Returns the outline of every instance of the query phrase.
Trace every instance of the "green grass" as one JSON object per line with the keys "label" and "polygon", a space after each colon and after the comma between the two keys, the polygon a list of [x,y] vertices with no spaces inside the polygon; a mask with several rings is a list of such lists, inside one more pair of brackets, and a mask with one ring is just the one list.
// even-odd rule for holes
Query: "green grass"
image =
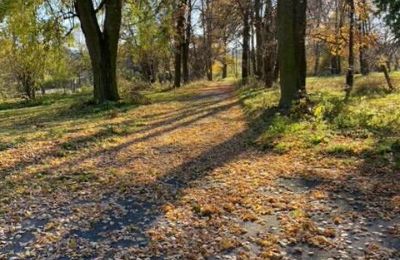
{"label": "green grass", "polygon": [[[192,85],[175,91],[171,90],[149,89],[138,93],[139,101],[126,96],[119,102],[111,102],[100,105],[96,105],[91,102],[92,94],[88,91],[70,95],[50,94],[32,101],[25,101],[16,99],[0,102],[0,169],[0,190],[5,194],[27,194],[37,186],[42,190],[49,192],[57,188],[75,189],[75,183],[84,182],[102,182],[106,179],[96,180],[90,169],[83,171],[76,169],[71,170],[73,174],[65,176],[65,172],[58,172],[54,170],[71,161],[90,156],[102,151],[111,150],[114,146],[128,141],[131,134],[143,130],[150,130],[148,124],[156,119],[167,120],[170,112],[181,109],[182,105],[174,100],[189,99],[196,94],[195,90],[203,85]],[[172,110],[165,112],[159,103],[170,102],[166,105]],[[154,105],[148,107],[149,102]]]}
{"label": "green grass", "polygon": [[[400,141],[400,92],[389,93],[385,85],[383,75],[375,73],[365,77],[357,76],[355,87],[350,99],[345,103],[343,89],[344,77],[334,77],[308,78],[307,85],[309,96],[313,106],[308,113],[302,113],[304,109],[300,105],[293,108],[292,113],[288,115],[277,112],[265,119],[267,123],[262,130],[262,134],[255,142],[263,148],[280,153],[290,152],[326,154],[332,156],[345,157],[358,156],[364,158],[370,156],[395,164],[399,164],[398,158],[394,158]],[[266,111],[277,106],[279,99],[279,88],[266,89],[249,85],[239,89],[239,95],[241,99],[246,113],[250,121],[260,119]],[[394,85],[400,87],[400,73],[392,73]],[[297,110],[302,111],[296,114]]]}
{"label": "green grass", "polygon": [[[63,160],[72,156],[111,145],[131,133],[135,131],[145,124],[141,118],[133,116],[139,105],[124,101],[99,105],[90,104],[91,96],[90,92],[71,95],[50,95],[31,101],[8,100],[6,104],[0,102],[0,140],[0,152],[4,160],[2,166],[5,172],[13,170],[6,165],[13,160],[21,162],[20,166],[25,167],[29,166],[30,162],[27,158],[34,156],[41,158],[53,157],[54,161]],[[6,181],[0,188],[8,187]],[[43,160],[43,165],[49,162]]]}

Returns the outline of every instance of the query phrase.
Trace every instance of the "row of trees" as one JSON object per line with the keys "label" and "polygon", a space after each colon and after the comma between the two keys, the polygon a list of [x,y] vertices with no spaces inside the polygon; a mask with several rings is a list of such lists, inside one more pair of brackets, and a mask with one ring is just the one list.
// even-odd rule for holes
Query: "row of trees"
{"label": "row of trees", "polygon": [[[30,98],[34,98],[36,86],[48,76],[55,78],[69,78],[74,70],[69,68],[76,57],[89,57],[94,90],[94,98],[97,103],[119,100],[118,75],[129,78],[139,74],[142,79],[150,82],[173,79],[174,85],[178,87],[192,80],[205,77],[212,81],[217,63],[222,67],[222,77],[227,77],[229,64],[234,61],[239,48],[242,54],[241,61],[242,81],[246,84],[251,76],[271,87],[280,75],[281,93],[281,106],[288,107],[293,101],[306,95],[305,80],[306,74],[340,74],[346,70],[346,92],[350,93],[354,80],[354,73],[358,71],[365,74],[379,66],[369,61],[385,59],[390,70],[392,61],[397,64],[397,43],[386,28],[374,14],[378,6],[383,11],[389,11],[386,20],[398,36],[400,20],[396,11],[399,7],[397,1],[377,0],[375,4],[368,0],[278,0],[181,0],[175,1],[139,0],[135,1],[109,0],[72,0],[68,1],[46,0],[3,0],[0,6],[0,39],[1,43],[0,62],[11,64],[7,75],[12,75]],[[75,43],[80,33],[74,33],[78,23],[84,36],[87,52],[77,51],[82,48]],[[81,65],[75,66],[79,72],[86,66]],[[390,51],[385,51],[386,57],[381,53],[382,48]]]}
{"label": "row of trees", "polygon": [[[392,13],[396,5],[393,1],[347,0],[311,0],[307,1],[237,0],[233,1],[213,0],[191,1],[181,0],[178,5],[175,20],[175,86],[179,87],[182,81],[186,82],[193,77],[190,73],[191,61],[195,61],[200,77],[206,76],[212,81],[214,63],[219,61],[223,67],[223,77],[227,76],[226,69],[230,59],[230,50],[237,39],[241,40],[242,83],[246,84],[251,76],[264,83],[265,87],[270,87],[278,80],[279,74],[282,91],[281,106],[288,107],[292,101],[306,96],[305,78],[308,73],[316,76],[329,74],[333,75],[346,74],[345,89],[348,97],[353,87],[355,73],[366,75],[371,71],[376,70],[390,70],[397,67],[399,57],[397,40],[392,36],[392,32],[386,27],[381,18],[375,15],[378,7],[383,11],[390,10],[386,19],[389,25],[395,26]],[[201,18],[199,22],[202,34],[193,36],[192,16],[197,11]],[[202,43],[202,52],[192,55],[191,50],[199,46],[197,39]]]}

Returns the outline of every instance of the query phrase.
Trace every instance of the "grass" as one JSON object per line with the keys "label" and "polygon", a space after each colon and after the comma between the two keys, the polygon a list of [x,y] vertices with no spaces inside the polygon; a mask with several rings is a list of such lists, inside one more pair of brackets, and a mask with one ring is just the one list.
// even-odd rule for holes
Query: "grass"
{"label": "grass", "polygon": [[[194,84],[178,90],[152,89],[139,92],[140,101],[136,102],[129,97],[119,102],[112,102],[100,105],[91,104],[91,93],[87,91],[70,95],[52,94],[40,97],[32,101],[16,99],[0,102],[0,157],[5,158],[0,163],[0,168],[5,172],[15,170],[21,165],[14,163],[20,161],[25,166],[31,164],[31,159],[25,158],[45,158],[52,156],[61,160],[67,160],[68,156],[77,155],[83,152],[112,146],[132,133],[146,127],[148,122],[158,117],[162,119],[166,114],[157,104],[166,103],[171,107],[171,112],[180,109],[178,100],[190,99],[197,88],[207,86],[203,84]],[[147,109],[146,104],[154,104],[154,108]]]}
{"label": "grass", "polygon": [[[302,154],[319,154],[340,157],[379,158],[377,163],[387,163],[397,168],[400,162],[395,155],[400,141],[400,92],[389,93],[385,87],[383,75],[375,73],[368,76],[357,76],[355,86],[350,100],[344,102],[343,77],[308,78],[307,85],[310,99],[313,105],[309,113],[296,113],[299,107],[295,107],[290,115],[285,115],[278,112],[267,119],[268,123],[262,130],[262,134],[255,142],[264,149],[268,149],[278,153],[295,152]],[[277,106],[279,99],[279,90],[277,86],[271,89],[249,86],[240,89],[239,94],[246,113],[251,121],[262,117],[265,111]],[[400,73],[392,73],[394,85],[400,86]]]}
{"label": "grass", "polygon": [[[385,87],[383,75],[378,73],[365,77],[357,76],[354,90],[349,101],[344,103],[343,77],[332,77],[308,78],[308,91],[313,105],[312,110],[304,114],[301,109],[296,107],[291,115],[285,115],[278,112],[266,116],[265,112],[277,106],[279,99],[279,87],[266,89],[261,86],[255,86],[255,82],[238,90],[244,110],[250,121],[262,119],[265,123],[260,126],[261,135],[254,142],[264,149],[280,154],[295,153],[307,156],[311,154],[340,158],[369,159],[380,165],[389,165],[394,169],[400,169],[399,153],[400,149],[400,92],[389,93]],[[49,147],[57,147],[53,154],[56,158],[65,158],[72,154],[76,154],[83,150],[95,149],[105,146],[109,146],[139,129],[146,126],[146,122],[157,115],[157,111],[147,113],[145,104],[141,106],[131,100],[95,106],[89,103],[91,96],[89,92],[70,95],[49,95],[33,101],[10,100],[0,104],[0,152],[5,156],[9,154],[16,158],[24,155],[7,152],[14,149],[33,153],[45,150]],[[180,101],[190,101],[194,92],[199,88],[208,88],[209,82],[197,82],[178,90],[154,89],[142,91],[140,97],[148,103],[157,104],[170,104],[174,110]],[[393,83],[400,87],[400,73],[392,73]],[[141,108],[139,115],[135,114],[138,108]],[[29,150],[29,144],[34,147]]]}
{"label": "grass", "polygon": [[[348,103],[343,102],[344,93],[340,86],[341,78],[310,78],[309,83],[310,97],[314,104],[313,109],[303,115],[302,109],[296,107],[291,116],[274,113],[279,97],[279,88],[246,87],[239,90],[245,112],[257,132],[248,126],[229,82],[209,83],[198,83],[179,89],[167,91],[160,89],[142,91],[138,97],[139,104],[132,100],[98,106],[89,104],[90,94],[47,96],[24,106],[18,101],[9,101],[0,112],[0,219],[6,237],[0,238],[4,245],[13,247],[28,234],[35,234],[35,239],[27,243],[22,256],[32,255],[31,248],[37,257],[57,254],[75,257],[104,257],[114,242],[149,240],[140,256],[154,255],[154,245],[162,245],[157,251],[168,256],[180,254],[185,258],[223,254],[238,247],[256,234],[253,244],[260,246],[260,258],[270,258],[270,249],[281,248],[280,241],[287,241],[308,251],[313,246],[326,246],[341,239],[348,223],[355,223],[360,215],[366,218],[365,225],[373,225],[364,233],[370,233],[378,225],[375,212],[379,213],[379,219],[398,213],[398,176],[361,176],[351,164],[363,158],[389,167],[398,167],[400,148],[398,121],[399,94],[364,90],[362,96],[358,86]],[[349,220],[342,225],[330,226],[331,220],[340,211],[343,199],[351,199],[366,205],[368,212],[362,213],[346,209],[340,216]],[[252,138],[267,151],[259,152],[245,144]],[[118,253],[137,255],[137,247],[118,248]],[[48,221],[43,227],[33,223],[36,219]],[[367,171],[374,171],[377,165],[364,164]],[[192,251],[205,246],[213,251]],[[325,157],[329,158],[329,164],[320,163]],[[377,236],[367,237],[368,241],[377,240]],[[84,255],[75,252],[78,245]],[[32,220],[34,227],[24,224]],[[243,252],[254,253],[244,247]],[[311,162],[303,158],[315,158]]]}

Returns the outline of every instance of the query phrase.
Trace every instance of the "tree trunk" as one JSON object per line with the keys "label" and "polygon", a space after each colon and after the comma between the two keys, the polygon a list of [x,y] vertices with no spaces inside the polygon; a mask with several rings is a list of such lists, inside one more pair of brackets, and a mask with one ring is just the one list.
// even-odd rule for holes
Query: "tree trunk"
{"label": "tree trunk", "polygon": [[252,14],[251,16],[251,21],[250,28],[251,32],[250,37],[251,49],[250,53],[251,61],[251,65],[250,74],[252,75],[256,75],[258,74],[258,70],[256,58],[256,54],[254,38],[255,33],[253,23],[254,25],[254,18]]}
{"label": "tree trunk", "polygon": [[278,0],[278,39],[279,45],[278,49],[280,72],[281,97],[280,102],[280,107],[287,109],[290,108],[293,102],[305,96],[306,65],[305,54],[305,41],[306,19],[306,8],[307,4],[306,0],[300,0],[296,1],[288,0]]}
{"label": "tree trunk", "polygon": [[369,68],[368,63],[365,56],[366,46],[365,48],[364,40],[363,38],[367,35],[365,22],[361,21],[360,22],[359,27],[361,38],[359,48],[359,55],[360,71],[362,75],[368,75],[369,73]]}
{"label": "tree trunk", "polygon": [[[368,16],[365,18],[360,15],[359,16],[359,31],[361,36],[360,40],[359,49],[359,55],[360,71],[362,75],[368,75],[370,71],[368,62],[365,53],[366,55],[367,48],[367,44],[365,44],[365,40],[366,36],[368,36],[369,32],[367,23],[368,23],[369,18]],[[359,7],[363,9],[359,11],[362,13],[365,14],[369,12],[367,9],[368,7],[366,0],[361,0],[360,6]]]}
{"label": "tree trunk", "polygon": [[225,62],[223,65],[222,78],[222,79],[226,79],[228,75],[228,66]]}
{"label": "tree trunk", "polygon": [[34,87],[34,83],[30,74],[31,73],[23,73],[21,80],[22,86],[26,96],[28,99],[32,100],[36,98],[35,88]]}
{"label": "tree trunk", "polygon": [[84,34],[91,61],[92,66],[94,90],[94,98],[97,103],[102,103],[106,101],[117,101],[119,98],[118,92],[116,66],[122,14],[122,0],[106,1],[104,5],[105,10],[103,31],[101,31],[96,15],[96,11],[92,0],[75,0],[75,8],[80,21],[82,30]]}
{"label": "tree trunk", "polygon": [[319,42],[316,42],[315,45],[314,50],[315,60],[314,67],[314,71],[313,75],[316,76],[318,76],[319,72],[320,56],[320,46]]}
{"label": "tree trunk", "polygon": [[336,44],[334,52],[336,53],[332,54],[331,65],[331,71],[333,75],[337,75],[341,74],[341,58],[339,54],[340,52],[341,46],[341,42],[340,44],[341,39],[340,34],[341,36],[341,30],[343,23],[341,0],[336,0],[335,3],[336,3],[335,12],[335,42]]}
{"label": "tree trunk", "polygon": [[250,25],[249,21],[250,15],[248,8],[245,9],[243,13],[243,39],[242,60],[242,84],[247,84],[248,80],[249,72],[249,51],[250,31]]}
{"label": "tree trunk", "polygon": [[272,87],[275,78],[275,74],[277,59],[276,40],[276,36],[274,28],[275,24],[273,22],[275,18],[273,14],[273,9],[271,0],[267,0],[265,7],[264,18],[265,22],[264,31],[264,41],[263,74],[264,83],[267,88]]}
{"label": "tree trunk", "polygon": [[235,78],[238,78],[238,52],[236,48],[233,50],[234,62],[234,70]]}
{"label": "tree trunk", "polygon": [[182,74],[182,58],[184,50],[184,34],[185,12],[184,3],[181,2],[179,6],[178,7],[177,14],[176,29],[175,50],[175,68],[174,87],[178,88],[181,86]]}
{"label": "tree trunk", "polygon": [[256,65],[257,71],[256,76],[260,79],[264,78],[263,77],[263,59],[264,47],[263,26],[263,22],[261,16],[262,11],[263,7],[261,0],[255,0],[254,3],[254,8],[255,16],[254,20],[255,24],[256,44]]}
{"label": "tree trunk", "polygon": [[191,19],[192,5],[192,1],[190,0],[186,0],[188,14],[187,15],[186,26],[185,37],[185,41],[184,45],[182,61],[183,65],[183,79],[184,83],[188,83],[189,81],[189,55],[191,36]]}
{"label": "tree trunk", "polygon": [[210,81],[214,80],[213,79],[213,56],[212,41],[213,39],[212,34],[213,30],[212,21],[212,14],[213,16],[211,5],[211,0],[205,0],[205,7],[203,6],[203,17],[204,37],[206,49],[206,59],[207,75],[207,79]]}
{"label": "tree trunk", "polygon": [[[314,67],[314,71],[313,75],[316,76],[319,74],[320,56],[320,45],[319,41],[315,41],[314,50],[315,60]],[[321,21],[321,15],[322,9],[323,3],[322,5],[322,0],[318,0],[316,9],[317,7],[316,27],[317,29],[320,27]]]}
{"label": "tree trunk", "polygon": [[384,74],[385,78],[386,81],[390,91],[394,91],[394,87],[391,81],[389,73],[386,66],[383,64],[382,63],[381,68]]}
{"label": "tree trunk", "polygon": [[350,25],[349,34],[349,54],[348,61],[349,65],[346,77],[346,98],[348,98],[353,88],[354,82],[354,35],[355,11],[355,7],[354,0],[348,0],[349,8],[350,6],[349,15],[349,27]]}

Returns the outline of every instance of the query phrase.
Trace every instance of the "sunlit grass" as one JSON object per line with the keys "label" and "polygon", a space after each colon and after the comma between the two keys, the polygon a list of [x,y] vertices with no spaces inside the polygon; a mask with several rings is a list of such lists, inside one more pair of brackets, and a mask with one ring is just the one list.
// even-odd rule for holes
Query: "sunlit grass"
{"label": "sunlit grass", "polygon": [[[275,113],[269,120],[257,142],[262,147],[280,153],[285,152],[316,153],[338,156],[358,156],[362,157],[382,155],[378,158],[383,160],[392,157],[386,161],[397,165],[399,162],[392,156],[387,156],[395,153],[396,145],[400,139],[400,94],[398,90],[393,93],[389,93],[382,73],[374,73],[368,76],[357,76],[355,86],[349,101],[345,102],[344,83],[344,77],[332,77],[308,78],[307,85],[309,96],[313,105],[310,113],[293,113],[289,115]],[[240,89],[239,94],[249,118],[253,120],[262,115],[264,111],[278,104],[279,96],[279,88],[266,89],[258,87],[247,86]],[[395,86],[400,87],[400,73],[392,73],[392,79]]]}

